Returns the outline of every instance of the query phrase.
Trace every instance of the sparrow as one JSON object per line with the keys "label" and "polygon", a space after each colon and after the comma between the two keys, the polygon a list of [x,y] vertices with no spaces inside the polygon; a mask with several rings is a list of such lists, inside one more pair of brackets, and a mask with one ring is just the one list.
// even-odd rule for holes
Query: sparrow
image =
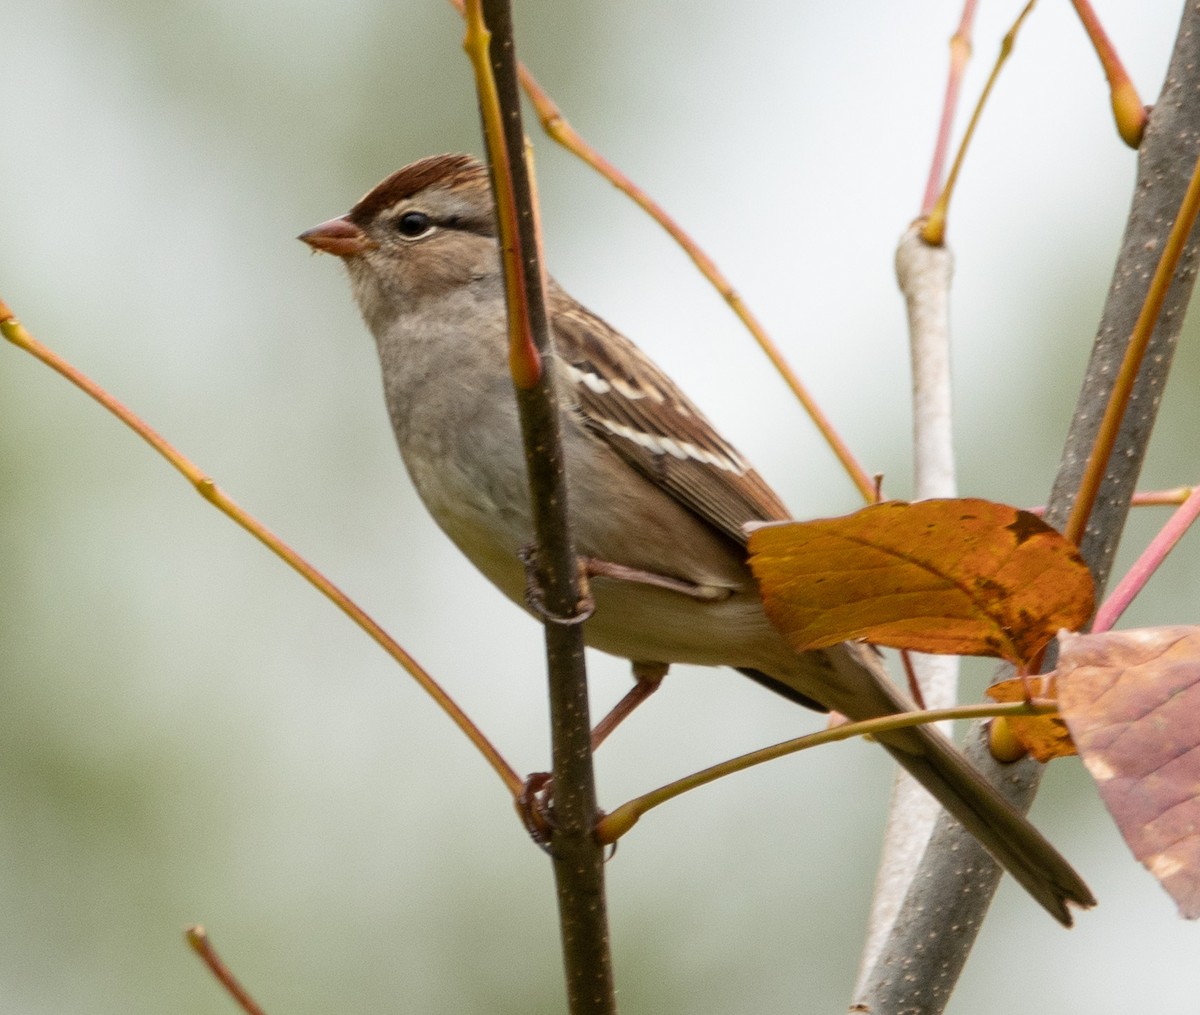
{"label": "sparrow", "polygon": [[[665,373],[634,344],[547,279],[547,303],[573,535],[581,556],[598,563],[589,582],[595,610],[583,626],[586,644],[649,669],[677,663],[732,667],[799,703],[861,720],[915,710],[871,647],[853,642],[798,654],[769,623],[746,559],[747,524],[791,519],[781,499]],[[507,310],[488,168],[467,154],[432,156],[404,167],[371,189],[348,213],[306,230],[298,239],[343,260],[359,310],[377,345],[388,412],[403,461],[422,502],[442,530],[488,579],[517,604],[527,608],[527,575],[522,553],[534,540],[523,447],[507,355]],[[1060,923],[1072,924],[1067,902],[1088,908],[1095,901],[1086,884],[1049,842],[933,727],[925,725],[879,735],[878,740]]]}

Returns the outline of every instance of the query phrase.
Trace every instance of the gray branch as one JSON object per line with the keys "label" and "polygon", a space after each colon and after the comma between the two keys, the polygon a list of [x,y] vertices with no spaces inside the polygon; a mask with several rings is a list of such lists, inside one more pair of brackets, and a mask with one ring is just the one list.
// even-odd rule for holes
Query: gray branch
{"label": "gray branch", "polygon": [[[1123,242],[1049,503],[1047,519],[1060,528],[1067,517],[1135,321],[1144,301],[1149,283],[1200,152],[1200,3],[1187,3],[1166,79],[1139,152],[1137,180]],[[854,1005],[875,1015],[932,1015],[944,1011],[998,884],[1000,869],[962,827],[943,813],[887,942]],[[1151,433],[1195,279],[1197,260],[1197,232],[1193,232],[1151,341],[1081,548],[1101,593],[1106,584]],[[1001,766],[990,756],[983,727],[976,727],[968,737],[967,754],[1019,808],[1029,810],[1043,770],[1035,761]]]}

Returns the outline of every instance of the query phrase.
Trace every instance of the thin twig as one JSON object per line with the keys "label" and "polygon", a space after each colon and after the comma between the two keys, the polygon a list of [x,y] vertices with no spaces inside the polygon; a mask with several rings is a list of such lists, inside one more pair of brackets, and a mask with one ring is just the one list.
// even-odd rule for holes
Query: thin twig
{"label": "thin twig", "polygon": [[1073,5],[1099,58],[1110,88],[1110,99],[1118,132],[1123,140],[1132,148],[1138,148],[1144,135],[1149,114],[1116,51],[1103,28],[1089,0],[1072,0]]}
{"label": "thin twig", "polygon": [[[654,219],[683,250],[704,276],[714,287],[748,330],[809,416],[865,500],[870,504],[879,499],[876,481],[859,463],[763,326],[715,264],[663,208],[582,138],[567,120],[557,105],[523,64],[518,64],[519,81],[530,100],[546,133],[555,141],[589,165],[625,194]],[[449,0],[460,13],[464,13],[464,0]]]}
{"label": "thin twig", "polygon": [[949,205],[968,149],[988,99],[998,79],[1000,72],[1011,54],[1019,31],[1037,1],[1029,0],[1002,41],[999,54],[974,110],[944,187],[933,206],[923,227],[922,234],[926,242],[935,246],[944,243]]}
{"label": "thin twig", "polygon": [[942,188],[945,159],[948,150],[953,120],[957,107],[963,77],[972,52],[971,34],[978,0],[965,0],[959,24],[950,40],[950,63],[942,110],[935,142],[933,156],[920,211],[922,218],[930,213]]}
{"label": "thin twig", "polygon": [[1109,396],[1081,482],[1064,529],[1064,535],[1076,543],[1080,542],[1106,473],[1129,402],[1152,336],[1158,324],[1168,292],[1200,211],[1200,159],[1196,159],[1187,188],[1159,258],[1145,299],[1127,344],[1115,384]]}
{"label": "thin twig", "polygon": [[240,983],[214,949],[204,927],[198,924],[185,929],[185,938],[191,947],[200,957],[212,974],[247,1015],[266,1015],[263,1010]]}
{"label": "thin twig", "polygon": [[[1168,489],[1137,492],[1133,495],[1130,507],[1177,506],[1185,502],[1191,495],[1196,487],[1190,486],[1182,486]],[[1025,509],[1041,518],[1045,515],[1047,509],[1045,505],[1040,505]]]}
{"label": "thin twig", "polygon": [[0,300],[0,334],[58,373],[96,401],[141,437],[187,479],[202,497],[264,545],[330,600],[412,676],[476,747],[515,798],[522,788],[522,780],[483,733],[441,686],[393,639],[367,614],[340,589],[280,538],[223,492],[210,477],[123,404],[61,357],[34,339],[4,302]]}
{"label": "thin twig", "polygon": [[1200,516],[1200,488],[1196,488],[1172,516],[1118,583],[1096,614],[1092,629],[1097,633],[1110,630],[1186,532]]}
{"label": "thin twig", "polygon": [[678,796],[730,775],[812,748],[861,736],[871,736],[913,726],[963,719],[978,719],[1005,716],[1054,715],[1058,710],[1057,702],[1034,700],[1006,704],[986,703],[894,714],[868,720],[843,724],[756,750],[688,775],[628,801],[604,816],[597,825],[597,837],[601,842],[612,843],[628,832],[644,814]]}

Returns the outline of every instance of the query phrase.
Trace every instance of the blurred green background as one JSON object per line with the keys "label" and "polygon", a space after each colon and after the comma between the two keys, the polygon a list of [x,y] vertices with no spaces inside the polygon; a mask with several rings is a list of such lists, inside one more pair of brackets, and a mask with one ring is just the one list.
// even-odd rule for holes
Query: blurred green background
{"label": "blurred green background", "polygon": [[[201,500],[135,437],[45,368],[8,345],[0,349],[0,1012],[230,1012],[231,1006],[184,946],[180,929],[199,920],[269,1012],[558,1012],[562,994],[550,868],[522,833],[495,778],[417,688],[332,607]],[[539,632],[458,558],[415,503],[386,426],[373,349],[333,258],[311,258],[294,235],[338,212],[395,167],[431,152],[481,149],[458,16],[437,0],[104,2],[0,0],[6,67],[0,79],[0,292],[32,332],[129,404],[365,606],[458,697],[520,770],[544,768],[547,755]],[[958,4],[666,3],[516,3],[519,51],[577,127],[689,227],[766,322],[862,460],[900,497],[909,489],[907,355],[891,254],[921,195]],[[981,129],[951,216],[962,491],[1026,505],[1045,501],[1127,209],[1135,158],[1114,136],[1101,73],[1067,4],[1043,5],[1030,19]],[[609,865],[616,964],[623,1011],[741,1013],[840,1010],[853,979],[890,775],[881,751],[843,744],[724,781],[647,817]],[[549,263],[565,287],[648,349],[758,464],[800,517],[856,508],[854,491],[726,309],[664,238],[606,184],[536,134]],[[1088,878],[1102,905],[1065,933],[1006,882],[952,1007],[956,1012],[1194,1010],[1200,997],[1199,935],[1126,851],[1076,761],[1053,769],[1033,816]],[[682,671],[601,753],[598,779],[606,806],[711,761],[820,725],[728,671]],[[1189,325],[1142,487],[1197,481],[1199,357]],[[1181,4],[1106,4],[1100,11],[1146,99],[1157,94]],[[1199,538],[1191,535],[1126,624],[1197,622]],[[1018,4],[984,5],[966,95],[974,97]],[[625,691],[625,666],[594,658],[596,709]],[[1122,567],[1165,515],[1145,511],[1129,531]]]}

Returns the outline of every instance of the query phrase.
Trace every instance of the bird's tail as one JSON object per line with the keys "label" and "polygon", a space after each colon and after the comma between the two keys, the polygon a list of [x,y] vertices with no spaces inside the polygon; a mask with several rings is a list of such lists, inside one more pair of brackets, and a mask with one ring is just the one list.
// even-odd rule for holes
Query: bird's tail
{"label": "bird's tail", "polygon": [[[1026,817],[1016,810],[941,732],[928,724],[879,734],[878,741],[926,790],[932,794],[1049,913],[1068,927],[1073,923],[1067,901],[1085,908],[1095,905],[1094,897],[1080,876]],[[820,653],[823,658],[816,668],[837,670],[835,679],[819,680],[820,690],[813,696],[855,721],[911,710],[915,707],[888,677],[879,659],[869,648],[845,643]],[[805,697],[815,691],[813,653],[807,653],[794,681],[776,676]]]}

